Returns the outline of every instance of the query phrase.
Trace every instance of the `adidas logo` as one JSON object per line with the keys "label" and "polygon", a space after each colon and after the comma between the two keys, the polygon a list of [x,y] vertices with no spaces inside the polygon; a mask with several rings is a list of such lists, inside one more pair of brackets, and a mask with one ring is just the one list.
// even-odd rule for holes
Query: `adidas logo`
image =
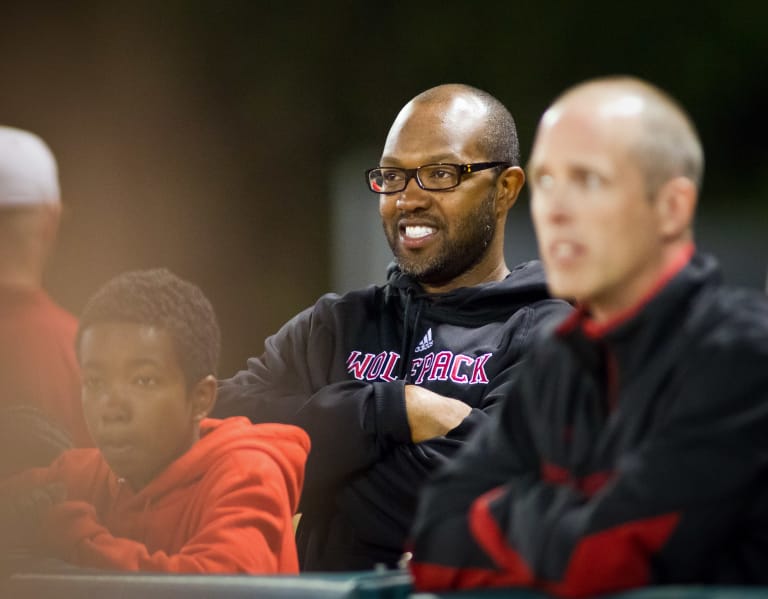
{"label": "adidas logo", "polygon": [[434,345],[431,328],[429,328],[424,336],[418,344],[415,349],[415,353],[422,352],[430,348]]}

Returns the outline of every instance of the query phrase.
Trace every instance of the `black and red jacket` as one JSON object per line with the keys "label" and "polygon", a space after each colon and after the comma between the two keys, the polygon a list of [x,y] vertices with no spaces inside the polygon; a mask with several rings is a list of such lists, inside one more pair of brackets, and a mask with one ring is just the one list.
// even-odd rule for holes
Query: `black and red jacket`
{"label": "black and red jacket", "polygon": [[424,489],[413,533],[413,573],[418,590],[491,586],[526,586],[565,596],[585,596],[651,584],[768,584],[768,299],[759,293],[722,286],[714,259],[697,254],[688,261],[687,253],[643,302],[608,324],[596,325],[582,309],[542,333],[533,348],[519,384],[488,424]]}
{"label": "black and red jacket", "polygon": [[[244,415],[256,422],[281,422],[299,425],[309,433],[312,442],[300,508],[302,516],[296,536],[302,570],[368,570],[378,563],[394,566],[402,554],[415,511],[418,492],[427,475],[464,444],[471,431],[508,395],[537,326],[552,316],[572,311],[567,303],[549,298],[540,263],[530,262],[517,266],[506,279],[438,294],[426,294],[414,280],[394,268],[386,285],[369,287],[342,295],[329,294],[285,324],[278,333],[267,339],[263,355],[249,359],[248,368],[220,384],[216,416]],[[445,396],[461,399],[474,409],[450,434],[413,445],[405,408],[404,384],[417,384]]]}

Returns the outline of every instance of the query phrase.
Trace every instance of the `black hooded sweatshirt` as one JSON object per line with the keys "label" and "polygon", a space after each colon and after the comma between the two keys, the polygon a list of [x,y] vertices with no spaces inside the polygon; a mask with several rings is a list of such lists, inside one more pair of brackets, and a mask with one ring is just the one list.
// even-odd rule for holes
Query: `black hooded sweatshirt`
{"label": "black hooded sweatshirt", "polygon": [[[314,306],[298,314],[266,341],[263,355],[248,360],[248,368],[221,382],[215,416],[245,415],[255,422],[279,422],[296,424],[308,431],[312,443],[300,509],[302,516],[296,536],[302,570],[359,570],[382,563],[393,567],[403,552],[405,539],[414,516],[418,492],[426,476],[465,443],[467,437],[507,395],[514,384],[533,331],[548,316],[561,316],[571,308],[566,302],[549,299],[540,263],[531,261],[515,268],[504,280],[429,295],[410,277],[391,267],[388,283],[341,295],[325,294]],[[413,384],[462,401],[474,408],[461,425],[444,436],[413,445],[405,407],[404,384]]]}

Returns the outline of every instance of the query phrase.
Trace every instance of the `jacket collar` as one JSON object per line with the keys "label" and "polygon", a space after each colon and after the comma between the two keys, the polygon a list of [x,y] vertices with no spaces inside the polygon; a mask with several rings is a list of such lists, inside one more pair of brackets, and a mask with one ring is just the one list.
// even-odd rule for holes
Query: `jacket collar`
{"label": "jacket collar", "polygon": [[[675,351],[678,345],[683,343],[682,335],[678,334],[680,321],[689,313],[691,299],[706,285],[720,284],[719,268],[715,259],[705,254],[695,253],[691,256],[692,245],[690,250],[680,254],[667,267],[652,290],[634,306],[604,324],[594,322],[584,308],[579,308],[556,328],[556,334],[580,359],[589,370],[596,364],[602,363],[604,350],[609,349],[615,358],[620,371],[624,373],[633,372],[662,352]],[[670,334],[676,335],[676,340],[670,339]]]}
{"label": "jacket collar", "polygon": [[695,251],[695,246],[691,243],[680,250],[664,268],[657,280],[648,292],[634,304],[606,321],[598,322],[592,319],[589,309],[585,306],[580,306],[557,328],[558,334],[566,335],[571,331],[578,328],[585,336],[595,339],[599,339],[605,336],[625,323],[630,321],[636,316],[663,291],[670,281],[688,265]]}

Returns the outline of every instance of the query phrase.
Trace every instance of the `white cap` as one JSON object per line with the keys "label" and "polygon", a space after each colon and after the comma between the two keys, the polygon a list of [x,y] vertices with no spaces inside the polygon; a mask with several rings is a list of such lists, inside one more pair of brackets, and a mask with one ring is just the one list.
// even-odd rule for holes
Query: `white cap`
{"label": "white cap", "polygon": [[39,137],[29,132],[10,127],[0,126],[0,208],[49,204],[59,204],[60,194],[56,161],[50,149]]}

